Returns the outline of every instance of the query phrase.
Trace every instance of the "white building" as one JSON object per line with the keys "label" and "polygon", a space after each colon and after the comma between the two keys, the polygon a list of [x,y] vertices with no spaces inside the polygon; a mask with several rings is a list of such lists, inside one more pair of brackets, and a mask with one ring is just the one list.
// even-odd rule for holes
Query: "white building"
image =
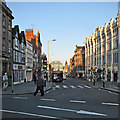
{"label": "white building", "polygon": [[96,30],[94,34],[88,38],[86,38],[85,43],[85,75],[86,73],[87,77],[91,77],[92,76],[92,72],[94,68],[96,68],[102,70],[105,68],[105,80],[108,81],[120,82],[120,35],[120,10],[117,16],[116,20],[112,19],[111,18],[109,25],[107,22],[104,27],[100,27],[96,28]]}
{"label": "white building", "polygon": [[13,45],[13,83],[16,84],[23,82],[24,82],[25,78],[25,71],[26,73],[25,68],[25,48],[26,44],[24,32],[23,30],[20,34],[19,31],[19,26],[17,25],[12,29]]}
{"label": "white building", "polygon": [[32,80],[33,68],[33,45],[28,41],[26,41],[26,81],[31,81]]}

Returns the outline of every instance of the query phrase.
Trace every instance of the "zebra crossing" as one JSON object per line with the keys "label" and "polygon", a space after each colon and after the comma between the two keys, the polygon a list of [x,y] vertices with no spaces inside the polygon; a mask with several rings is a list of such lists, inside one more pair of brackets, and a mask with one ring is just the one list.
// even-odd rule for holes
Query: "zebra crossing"
{"label": "zebra crossing", "polygon": [[92,87],[88,86],[84,85],[85,86],[81,85],[76,85],[78,86],[72,85],[57,85],[57,83],[54,87],[55,89],[59,89],[63,88],[64,89],[72,88],[73,89],[77,88],[81,89],[86,88],[90,89]]}

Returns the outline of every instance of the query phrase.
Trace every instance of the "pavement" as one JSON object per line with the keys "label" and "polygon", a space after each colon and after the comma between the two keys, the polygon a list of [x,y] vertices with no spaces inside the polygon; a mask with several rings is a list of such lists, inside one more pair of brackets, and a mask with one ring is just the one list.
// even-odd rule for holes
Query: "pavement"
{"label": "pavement", "polygon": [[[35,85],[33,81],[28,81],[30,82],[26,82],[14,85],[12,88],[12,86],[8,86],[6,89],[2,90],[2,95],[18,95],[29,94],[33,94],[35,92],[37,85],[36,87],[36,83]],[[51,88],[52,90],[53,83],[51,82],[46,82],[46,87],[44,87],[44,91],[46,92],[50,90]]]}
{"label": "pavement", "polygon": [[[12,86],[8,86],[5,90],[2,90],[2,95],[16,95],[29,94],[33,94],[35,92],[36,86],[33,81],[29,81],[31,82],[27,82],[19,84],[14,85],[13,88],[14,91],[12,93]],[[105,87],[103,87],[103,83],[102,81],[98,81],[94,84],[96,85],[93,85],[92,81],[88,81],[80,78],[83,82],[89,86],[99,89],[103,89],[106,90],[120,94],[120,85],[118,85],[118,83],[112,82],[108,81],[110,82],[105,82]],[[44,87],[44,91],[46,92],[50,90],[55,84],[51,82],[46,82],[46,87]]]}
{"label": "pavement", "polygon": [[120,94],[120,83],[108,81],[105,81],[105,85],[103,87],[103,81],[96,81],[95,84],[95,86],[92,81],[88,81],[88,85],[95,88],[100,89],[101,89],[113,92]]}

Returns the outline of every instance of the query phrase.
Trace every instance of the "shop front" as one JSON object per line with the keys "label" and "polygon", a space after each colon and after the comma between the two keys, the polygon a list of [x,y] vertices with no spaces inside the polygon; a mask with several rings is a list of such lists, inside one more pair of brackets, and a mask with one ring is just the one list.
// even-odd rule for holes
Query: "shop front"
{"label": "shop front", "polygon": [[32,69],[26,69],[26,81],[32,81]]}
{"label": "shop front", "polygon": [[25,66],[24,65],[20,65],[14,64],[13,67],[13,84],[16,84],[23,83],[25,78]]}

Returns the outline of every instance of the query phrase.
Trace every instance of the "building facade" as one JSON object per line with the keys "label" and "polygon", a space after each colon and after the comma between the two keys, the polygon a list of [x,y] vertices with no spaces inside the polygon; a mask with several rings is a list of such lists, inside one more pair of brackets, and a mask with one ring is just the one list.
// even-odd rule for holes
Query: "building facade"
{"label": "building facade", "polygon": [[54,61],[50,63],[53,70],[54,71],[58,71],[56,70],[63,71],[63,64],[59,61]]}
{"label": "building facade", "polygon": [[23,82],[24,82],[25,78],[26,71],[25,64],[25,52],[26,42],[25,38],[24,31],[21,31],[21,34],[19,31],[19,27],[17,24],[12,30],[13,46],[13,83],[16,84]]}
{"label": "building facade", "polygon": [[68,76],[69,74],[69,66],[66,60],[65,65],[63,70],[63,74],[64,74]]}
{"label": "building facade", "polygon": [[83,46],[77,46],[76,44],[76,48],[74,52],[74,65],[73,69],[74,75],[73,73],[74,77],[84,77],[85,73],[85,47]]}
{"label": "building facade", "polygon": [[74,55],[71,59],[70,57],[70,76],[73,77],[75,76],[74,65]]}
{"label": "building facade", "polygon": [[35,51],[36,49],[37,56],[36,60],[37,59],[36,61],[38,61],[37,63],[37,67],[36,69],[35,67],[36,71],[41,71],[42,63],[42,54],[41,56],[42,50],[42,42],[41,44],[39,29],[36,36],[35,34],[34,36],[33,32],[33,29],[26,29],[25,32],[25,36],[26,40],[30,42],[30,44],[31,42],[34,48]]}
{"label": "building facade", "polygon": [[33,75],[33,45],[30,43],[32,42],[26,41],[26,81],[32,81]]}
{"label": "building facade", "polygon": [[7,73],[8,78],[8,82],[11,83],[12,79],[12,70],[11,72],[12,66],[12,21],[14,18],[12,15],[12,11],[7,7],[5,2],[3,1],[1,1],[0,4],[0,16],[2,19],[0,22],[3,22],[0,24],[1,26],[1,31],[0,29],[1,34],[2,38],[1,36],[2,40],[1,39],[2,43],[2,48],[1,46],[2,52],[1,56],[2,58],[2,77],[3,75],[3,74]]}
{"label": "building facade", "polygon": [[87,76],[87,78],[92,77],[92,74],[95,68],[97,73],[98,70],[99,72],[96,77],[101,79],[101,71],[103,71],[104,69],[105,80],[108,81],[120,82],[119,78],[120,74],[120,69],[119,71],[120,63],[120,59],[119,61],[120,53],[120,41],[119,37],[120,31],[119,32],[120,15],[120,11],[117,16],[116,20],[112,19],[111,18],[110,23],[106,23],[104,27],[100,27],[96,28],[95,33],[90,36],[90,37],[85,39],[85,73]]}

